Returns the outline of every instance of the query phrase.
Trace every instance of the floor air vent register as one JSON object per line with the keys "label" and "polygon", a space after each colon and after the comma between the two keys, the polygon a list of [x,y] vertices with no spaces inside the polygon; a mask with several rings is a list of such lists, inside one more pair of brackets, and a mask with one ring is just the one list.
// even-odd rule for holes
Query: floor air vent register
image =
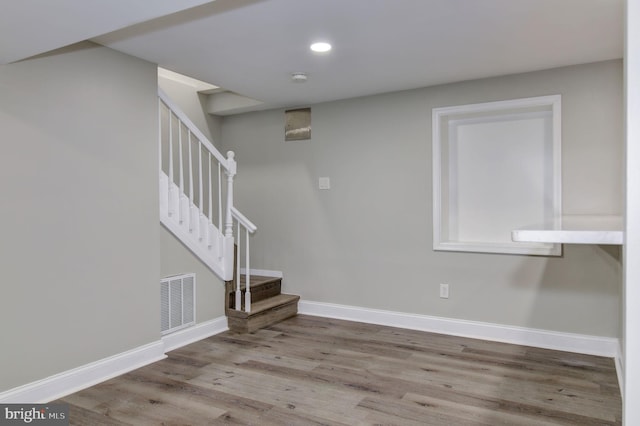
{"label": "floor air vent register", "polygon": [[161,280],[161,334],[165,335],[193,325],[195,324],[195,274],[192,273],[168,277]]}

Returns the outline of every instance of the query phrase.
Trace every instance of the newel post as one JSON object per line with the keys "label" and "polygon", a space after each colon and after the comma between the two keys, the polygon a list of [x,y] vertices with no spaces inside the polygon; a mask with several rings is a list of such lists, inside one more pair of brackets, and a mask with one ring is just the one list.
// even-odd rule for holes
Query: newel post
{"label": "newel post", "polygon": [[226,211],[225,234],[226,237],[233,237],[233,219],[231,211],[233,204],[233,180],[237,169],[236,162],[234,159],[235,155],[233,151],[227,151],[227,168],[225,172],[227,179],[227,196]]}

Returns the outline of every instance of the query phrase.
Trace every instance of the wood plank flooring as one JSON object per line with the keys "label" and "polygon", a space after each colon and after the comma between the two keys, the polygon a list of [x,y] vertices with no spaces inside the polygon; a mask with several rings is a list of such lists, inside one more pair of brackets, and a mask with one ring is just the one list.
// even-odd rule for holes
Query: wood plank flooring
{"label": "wood plank flooring", "polygon": [[374,325],[299,315],[250,335],[223,333],[170,352],[166,359],[74,394],[59,401],[70,404],[70,424],[75,425],[375,425],[442,425],[453,426],[476,425],[621,425],[621,401],[614,364],[611,359],[420,332]]}

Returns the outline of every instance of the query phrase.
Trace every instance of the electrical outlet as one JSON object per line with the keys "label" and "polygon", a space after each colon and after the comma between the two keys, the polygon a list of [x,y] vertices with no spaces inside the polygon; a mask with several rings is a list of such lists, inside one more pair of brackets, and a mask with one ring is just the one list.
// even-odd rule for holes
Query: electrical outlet
{"label": "electrical outlet", "polygon": [[448,299],[449,297],[449,284],[440,284],[440,298]]}

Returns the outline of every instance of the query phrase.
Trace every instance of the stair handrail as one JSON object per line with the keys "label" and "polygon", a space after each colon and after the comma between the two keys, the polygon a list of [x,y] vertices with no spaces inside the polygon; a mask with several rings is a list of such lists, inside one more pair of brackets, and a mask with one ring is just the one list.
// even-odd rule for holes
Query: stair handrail
{"label": "stair handrail", "polygon": [[[187,227],[189,235],[188,240],[198,239],[207,248],[204,252],[198,248],[189,247],[201,258],[210,256],[207,251],[218,251],[218,262],[223,262],[221,268],[217,271],[218,266],[207,263],[223,280],[230,280],[234,270],[234,239],[239,243],[240,235],[240,224],[246,230],[248,250],[248,235],[255,232],[257,227],[234,206],[234,198],[233,183],[237,170],[234,151],[228,151],[226,159],[221,153],[162,89],[158,87],[159,109],[159,165],[161,173],[161,182],[164,180],[168,195],[161,190],[161,211],[164,202],[167,206],[166,216],[170,219],[167,227],[175,234],[181,226]],[[168,176],[163,177],[163,122],[162,118],[163,104],[168,114],[167,124],[168,128]],[[213,219],[213,195],[212,190],[214,174],[211,165],[212,159],[217,163],[217,182],[218,186],[216,203],[218,207],[217,228]],[[199,194],[194,191],[194,176],[192,142],[198,147],[197,160],[197,186]],[[222,198],[222,169],[226,178],[226,205]],[[178,136],[174,142],[172,127],[173,117],[177,120]],[[234,237],[233,227],[235,218],[238,224],[238,234]],[[182,153],[187,150],[188,161],[184,161]],[[246,266],[249,270],[249,255],[247,249]],[[178,155],[174,156],[174,143],[179,150]],[[205,183],[208,190],[208,196],[203,190]],[[178,171],[174,173],[176,160]],[[206,161],[208,170],[203,170]],[[183,128],[187,137],[183,138]],[[184,177],[188,172],[188,182]],[[204,201],[208,200],[208,209]],[[174,179],[177,172],[179,179]],[[198,204],[194,204],[197,196]],[[188,143],[188,148],[183,147]]]}
{"label": "stair handrail", "polygon": [[216,158],[220,164],[224,167],[226,171],[233,169],[233,173],[235,176],[235,161],[233,166],[230,167],[226,158],[222,154],[184,113],[177,104],[175,104],[161,88],[158,88],[158,96],[169,108],[177,118],[185,124],[185,125]]}
{"label": "stair handrail", "polygon": [[252,234],[257,230],[257,226],[254,224],[245,216],[234,206],[231,207],[231,212],[234,218],[246,229]]}

